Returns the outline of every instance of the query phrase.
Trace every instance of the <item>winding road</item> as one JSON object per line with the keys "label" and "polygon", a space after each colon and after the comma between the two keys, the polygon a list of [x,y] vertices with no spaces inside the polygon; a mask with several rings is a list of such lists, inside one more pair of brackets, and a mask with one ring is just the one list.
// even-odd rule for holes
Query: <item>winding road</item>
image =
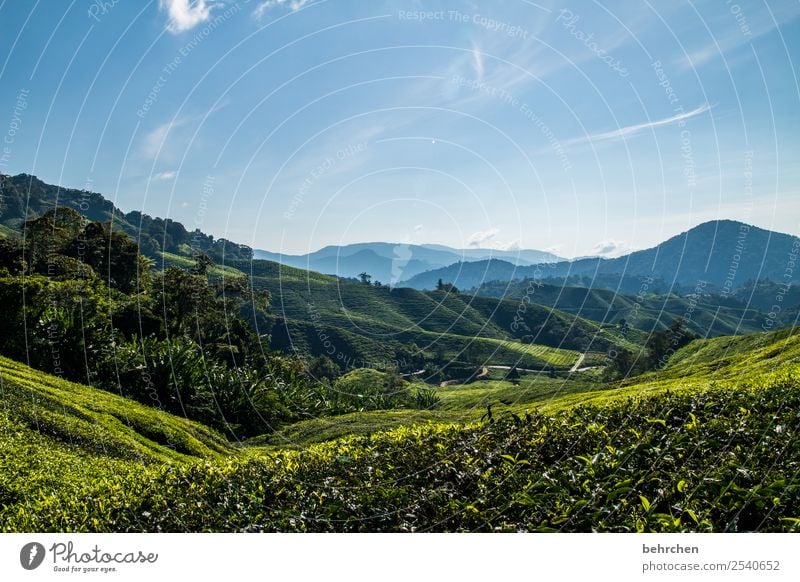
{"label": "winding road", "polygon": [[585,358],[586,354],[585,353],[581,353],[578,359],[571,369],[570,368],[569,372],[572,373],[579,371],[580,366],[583,362]]}

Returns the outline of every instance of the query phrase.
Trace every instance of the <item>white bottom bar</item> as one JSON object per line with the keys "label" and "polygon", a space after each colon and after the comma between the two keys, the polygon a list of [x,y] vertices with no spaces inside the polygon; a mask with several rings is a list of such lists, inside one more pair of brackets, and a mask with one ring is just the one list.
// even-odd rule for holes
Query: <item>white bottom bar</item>
{"label": "white bottom bar", "polygon": [[[486,580],[688,580],[727,579],[741,581],[799,580],[800,537],[793,534],[491,534],[266,534],[5,534],[0,536],[0,580],[246,580],[257,574],[260,580],[314,580],[360,582],[390,579],[459,581]],[[30,566],[40,560],[38,567],[27,571],[22,562]]]}

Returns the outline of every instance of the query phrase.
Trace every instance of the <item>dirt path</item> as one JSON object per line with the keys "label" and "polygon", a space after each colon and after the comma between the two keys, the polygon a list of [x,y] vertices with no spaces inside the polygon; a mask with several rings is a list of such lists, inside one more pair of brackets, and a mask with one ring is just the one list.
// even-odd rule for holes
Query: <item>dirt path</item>
{"label": "dirt path", "polygon": [[[480,373],[474,376],[471,381],[481,381],[489,379],[489,369],[492,366],[483,366]],[[466,382],[463,380],[448,380],[440,383],[438,387],[447,387],[447,386]]]}
{"label": "dirt path", "polygon": [[[502,365],[490,365],[485,367],[489,369],[504,370],[510,370],[512,366]],[[517,372],[536,373],[547,373],[547,371],[521,368],[517,367]]]}

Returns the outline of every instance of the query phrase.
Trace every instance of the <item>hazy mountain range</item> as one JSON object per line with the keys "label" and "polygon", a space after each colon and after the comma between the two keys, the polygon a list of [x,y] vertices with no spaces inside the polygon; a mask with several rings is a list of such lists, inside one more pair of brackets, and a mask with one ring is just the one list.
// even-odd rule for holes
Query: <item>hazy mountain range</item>
{"label": "hazy mountain range", "polygon": [[728,295],[753,280],[770,280],[779,284],[795,284],[800,273],[796,265],[800,248],[800,238],[729,220],[720,220],[703,223],[652,248],[611,259],[592,257],[568,261],[548,252],[536,250],[456,249],[442,245],[375,242],[326,247],[304,255],[289,255],[258,250],[197,231],[190,231],[177,221],[152,217],[137,211],[125,213],[99,194],[47,184],[32,176],[21,174],[13,177],[0,174],[0,236],[9,236],[18,230],[24,220],[37,216],[57,205],[71,206],[93,220],[109,220],[136,239],[145,254],[158,258],[163,251],[188,257],[200,251],[210,254],[216,261],[253,258],[271,260],[288,266],[344,277],[357,277],[363,271],[385,284],[423,289],[434,289],[439,279],[453,283],[462,290],[475,289],[488,282],[533,279],[545,279],[552,283],[593,288],[604,288],[635,294],[639,292],[643,279],[649,278],[648,292],[690,292],[699,288]]}
{"label": "hazy mountain range", "polygon": [[254,258],[274,261],[289,266],[344,277],[357,277],[363,272],[370,274],[374,280],[393,285],[425,272],[446,267],[460,261],[468,262],[501,259],[511,265],[526,266],[563,261],[560,257],[548,252],[536,250],[501,250],[477,248],[457,249],[442,245],[428,244],[419,245],[400,243],[373,242],[334,246],[327,246],[317,251],[301,255],[290,255],[261,250],[254,250]]}
{"label": "hazy mountain range", "polygon": [[562,280],[586,287],[624,288],[630,292],[631,285],[644,278],[651,278],[658,282],[662,292],[675,291],[690,292],[697,287],[707,290],[728,293],[752,280],[768,279],[776,282],[793,283],[800,244],[799,237],[770,231],[731,220],[719,220],[703,223],[652,248],[631,253],[615,259],[589,258],[530,266],[521,266],[499,259],[468,263],[462,262],[414,276],[403,281],[401,285],[419,289],[433,289],[439,279],[453,283],[461,289],[476,288],[489,281],[508,281],[528,278]]}

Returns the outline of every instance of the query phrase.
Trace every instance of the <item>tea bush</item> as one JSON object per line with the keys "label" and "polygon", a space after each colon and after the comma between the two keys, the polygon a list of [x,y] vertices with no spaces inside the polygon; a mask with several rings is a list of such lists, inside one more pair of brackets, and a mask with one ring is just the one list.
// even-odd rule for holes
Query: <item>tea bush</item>
{"label": "tea bush", "polygon": [[31,440],[13,435],[27,429],[16,427],[0,449],[2,474],[0,527],[5,531],[577,531],[635,532],[640,531],[796,531],[800,522],[800,439],[800,383],[796,369],[685,390],[680,384],[653,395],[612,400],[603,405],[577,406],[549,414],[529,413],[466,426],[433,424],[403,428],[363,437],[348,437],[298,451],[241,449],[223,458],[148,463],[115,461],[86,454],[78,447],[60,444],[54,462],[49,461],[49,441],[41,435]]}

